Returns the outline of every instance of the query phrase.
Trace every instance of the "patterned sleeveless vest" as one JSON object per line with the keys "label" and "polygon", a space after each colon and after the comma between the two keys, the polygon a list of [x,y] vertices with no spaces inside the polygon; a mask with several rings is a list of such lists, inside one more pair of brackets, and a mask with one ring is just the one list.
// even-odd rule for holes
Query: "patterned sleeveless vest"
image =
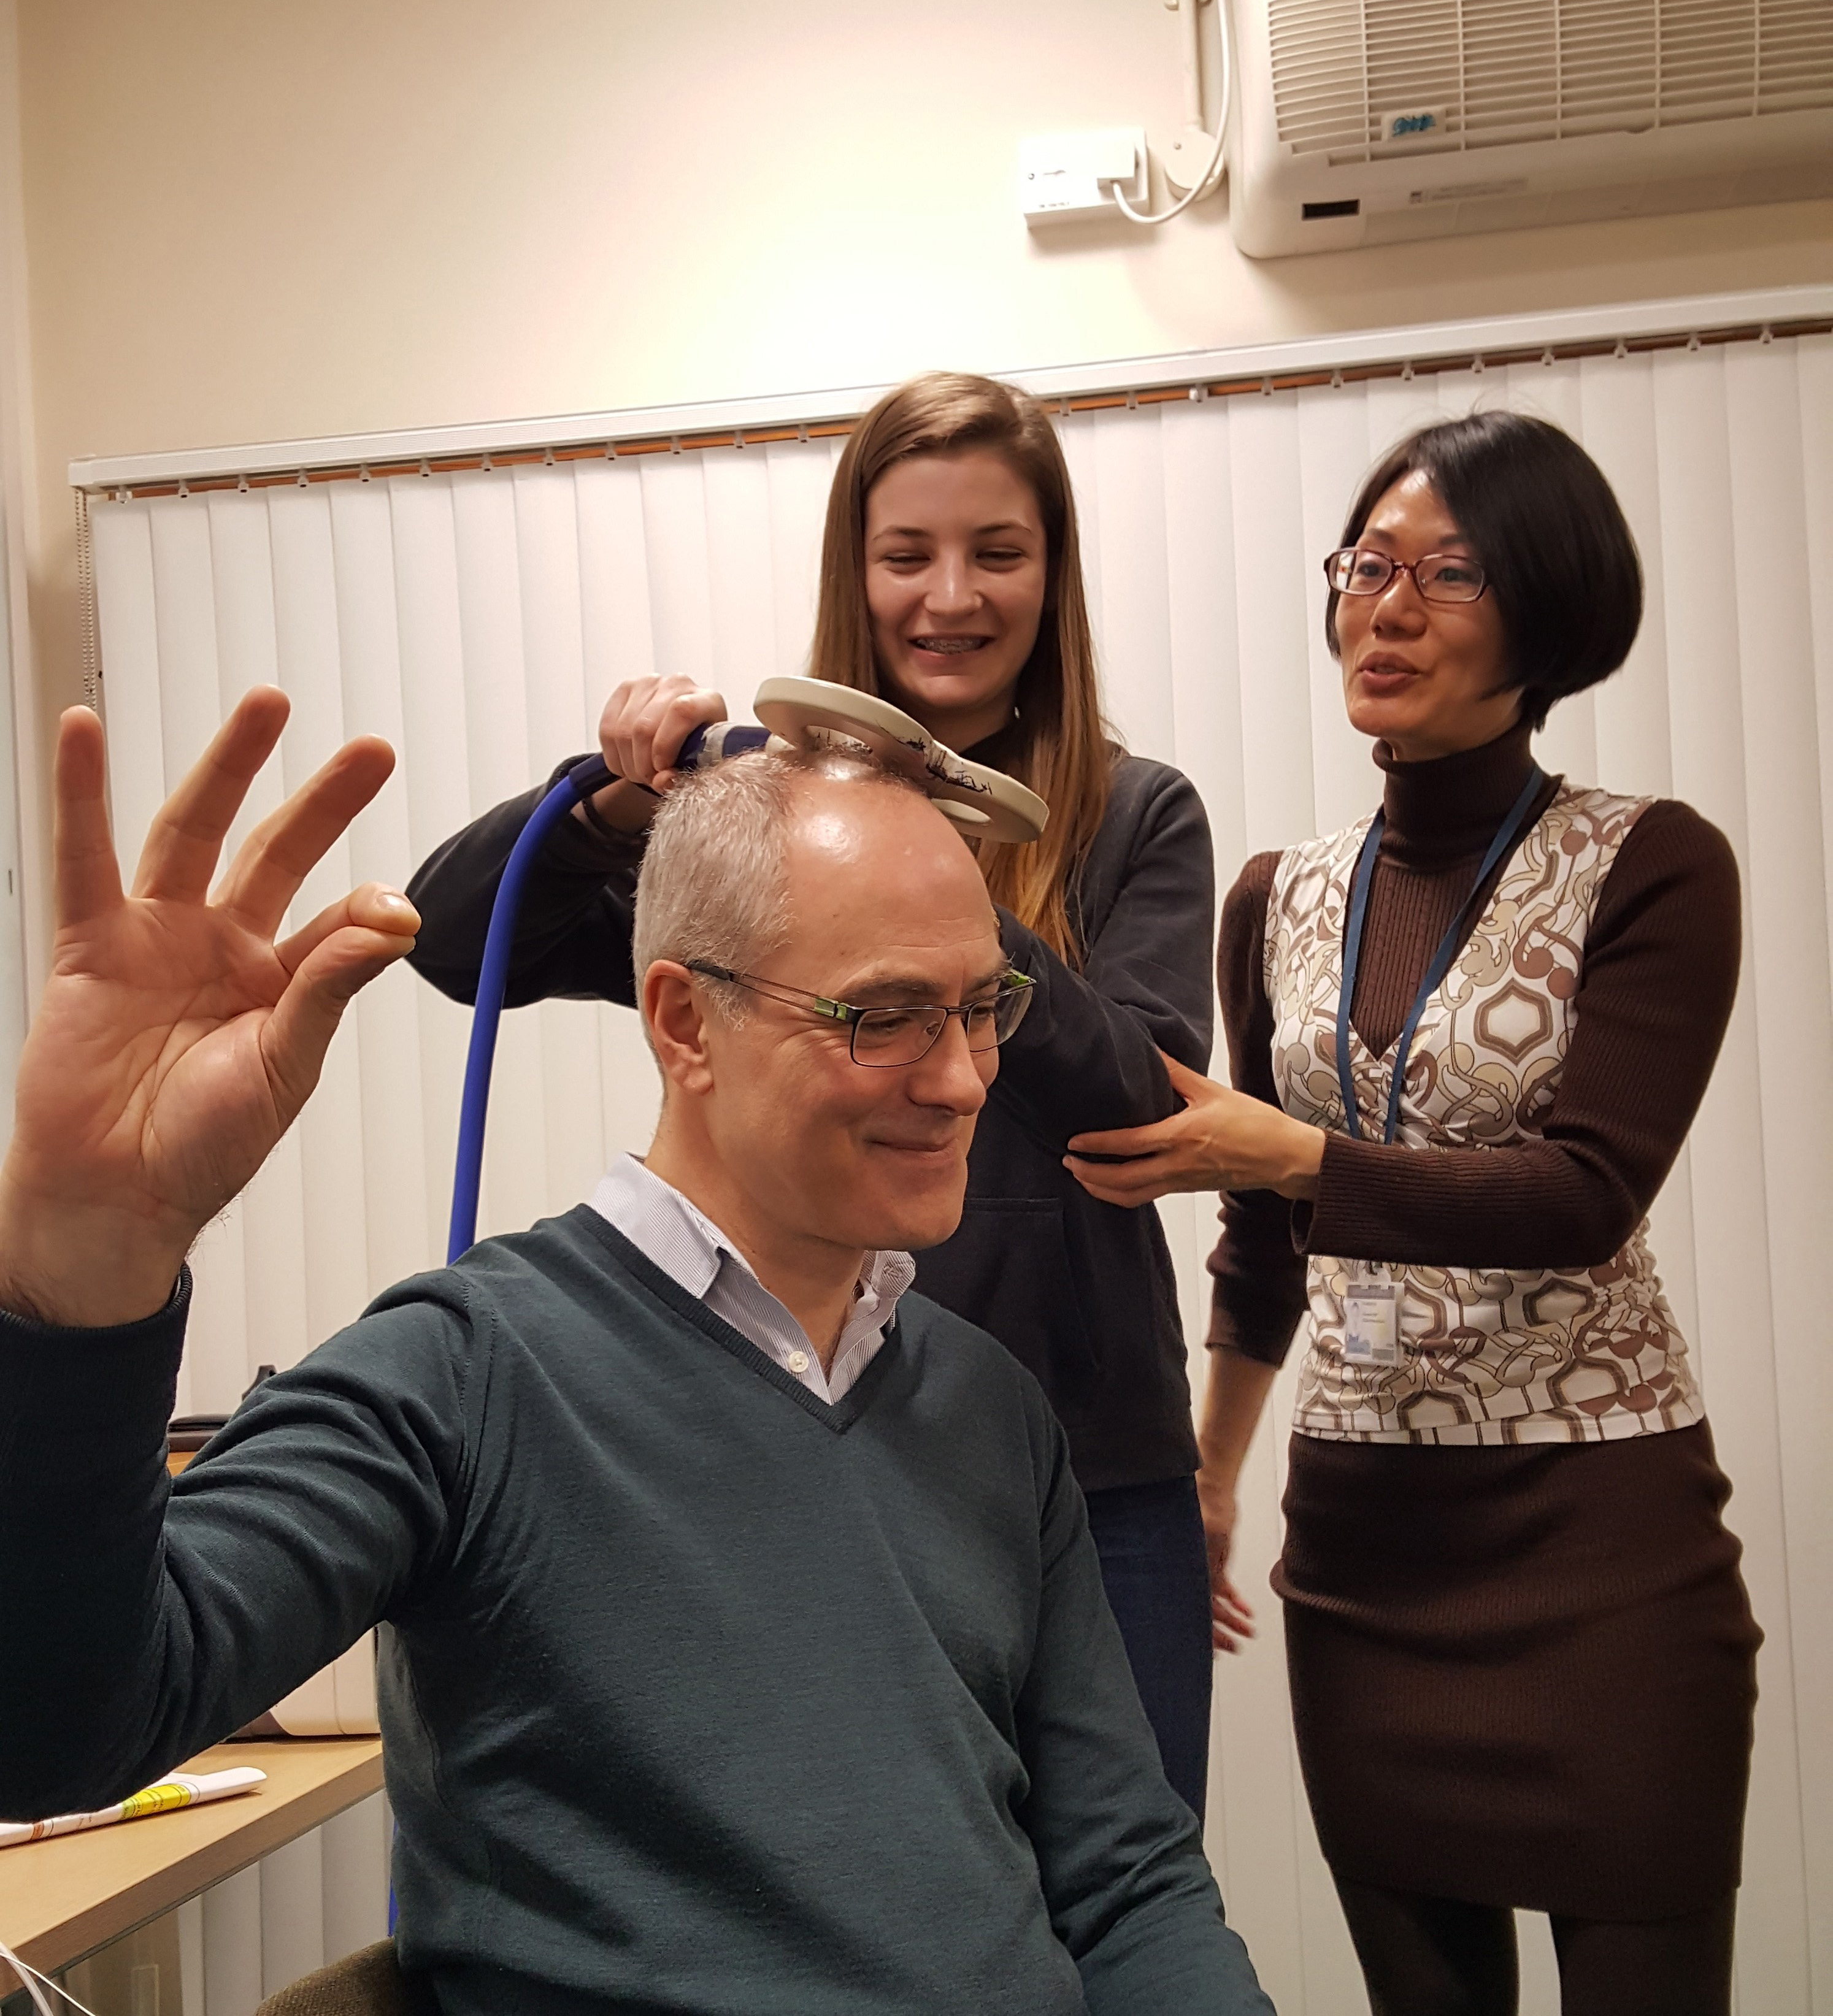
{"label": "patterned sleeveless vest", "polygon": [[[1350,1262],[1314,1256],[1308,1270],[1313,1341],[1301,1373],[1295,1424],[1300,1432],[1331,1439],[1463,1444],[1600,1442],[1691,1425],[1703,1416],[1687,1353],[1645,1244],[1646,1222],[1607,1263],[1572,1269],[1356,1263],[1397,1288],[1401,1363],[1389,1367],[1347,1361],[1342,1348]],[[1422,1014],[1410,1056],[1395,1139],[1415,1151],[1503,1150],[1536,1136],[1557,1093],[1574,1022],[1573,999],[1597,894],[1627,833],[1649,802],[1564,783],[1507,866],[1468,941]],[[1265,975],[1274,1021],[1273,1071],[1282,1107],[1295,1117],[1335,1132],[1347,1132],[1336,1062],[1335,1030],[1349,889],[1367,822],[1286,851],[1268,901]],[[1392,1053],[1374,1057],[1352,1030],[1351,1068],[1364,1135],[1379,1139],[1389,1097]]]}

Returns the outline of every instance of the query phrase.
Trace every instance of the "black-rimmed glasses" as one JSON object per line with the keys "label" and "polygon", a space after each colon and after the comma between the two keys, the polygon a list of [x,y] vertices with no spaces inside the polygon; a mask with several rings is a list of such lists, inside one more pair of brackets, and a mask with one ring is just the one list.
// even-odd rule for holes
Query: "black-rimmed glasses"
{"label": "black-rimmed glasses", "polygon": [[1470,603],[1481,598],[1487,585],[1483,567],[1464,556],[1430,553],[1415,563],[1407,563],[1377,549],[1352,547],[1338,549],[1327,556],[1323,565],[1329,585],[1340,594],[1374,596],[1384,592],[1398,572],[1410,574],[1420,596],[1428,601],[1445,603]]}
{"label": "black-rimmed glasses", "polygon": [[690,973],[749,990],[848,1028],[852,1061],[869,1067],[893,1068],[920,1061],[933,1048],[951,1017],[961,1020],[971,1052],[989,1051],[1004,1043],[1019,1027],[1035,992],[1035,983],[1028,976],[1010,970],[1002,976],[992,998],[952,1006],[939,1005],[860,1007],[704,961],[693,960],[686,963]]}

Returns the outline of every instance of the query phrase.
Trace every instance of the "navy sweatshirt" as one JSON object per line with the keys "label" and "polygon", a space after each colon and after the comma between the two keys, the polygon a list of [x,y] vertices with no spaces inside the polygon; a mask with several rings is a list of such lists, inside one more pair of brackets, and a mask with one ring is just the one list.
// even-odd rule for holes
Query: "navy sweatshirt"
{"label": "navy sweatshirt", "polygon": [[268,1381],[175,1484],[161,1461],[189,1291],[146,1322],[99,1332],[0,1321],[0,1606],[31,1654],[0,1660],[0,1814],[24,1818],[113,1800],[245,1723],[380,1622],[381,1701],[404,1965],[427,1972],[447,2012],[537,2016],[1220,2016],[1269,2009],[1222,1909],[1190,1813],[1167,1788],[1107,1605],[1061,1433],[1035,1382],[985,1336],[913,1294],[856,1388],[826,1406],[582,1207],[396,1288],[294,1369]]}
{"label": "navy sweatshirt", "polygon": [[[1213,861],[1206,817],[1194,787],[1176,769],[1117,751],[1106,815],[1070,891],[1071,914],[1086,956],[1074,970],[1008,912],[999,913],[1006,956],[1038,983],[1031,1010],[1009,1044],[975,1132],[963,1222],[953,1238],[917,1257],[920,1291],[994,1335],[1039,1379],[1068,1431],[1076,1475],[1085,1490],[1148,1483],[1189,1474],[1197,1467],[1183,1327],[1172,1265],[1156,1210],[1120,1208],[1091,1198],[1061,1165],[1067,1140],[1077,1133],[1151,1123],[1179,1110],[1158,1051],[1199,1071],[1208,1067],[1212,1024]],[[604,838],[571,818],[561,822],[524,884],[506,999],[511,1006],[551,996],[635,1003],[630,933],[642,843]],[[434,852],[408,885],[423,922],[410,963],[443,993],[473,1001],[491,908],[509,852],[542,794],[540,788],[494,808]],[[969,753],[997,765],[996,738]]]}

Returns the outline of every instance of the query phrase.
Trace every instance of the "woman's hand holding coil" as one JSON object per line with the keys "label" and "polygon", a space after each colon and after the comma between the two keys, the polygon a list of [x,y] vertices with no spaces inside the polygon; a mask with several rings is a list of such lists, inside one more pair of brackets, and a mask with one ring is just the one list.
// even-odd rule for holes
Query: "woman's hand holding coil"
{"label": "woman's hand holding coil", "polygon": [[13,1132],[0,1178],[0,1305],[61,1326],[106,1326],[139,1319],[160,1308],[196,1236],[253,1177],[312,1093],[342,1011],[360,988],[411,949],[420,920],[405,896],[375,884],[358,888],[285,939],[275,935],[303,881],[391,774],[394,753],[374,737],[350,742],[250,835],[211,895],[221,848],[254,778],[275,747],[290,709],[284,694],[265,687],[247,693],[151,825],[131,894],[123,893],[105,805],[103,727],[86,708],[63,716],[56,765],[56,931],[51,973],[21,1057]]}
{"label": "woman's hand holding coil", "polygon": [[614,688],[601,715],[599,733],[600,750],[615,782],[592,795],[592,808],[600,820],[621,832],[635,834],[646,829],[654,813],[657,794],[667,790],[677,779],[676,762],[683,744],[693,731],[728,718],[723,697],[682,676],[646,675],[622,682]]}
{"label": "woman's hand holding coil", "polygon": [[[1163,1059],[1173,1089],[1186,1102],[1181,1112],[1147,1126],[1079,1135],[1070,1139],[1064,1164],[1089,1194],[1104,1202],[1132,1208],[1176,1193],[1270,1189],[1293,1198],[1315,1196],[1324,1138],[1321,1130],[1290,1118],[1275,1106],[1226,1088],[1165,1056]],[[1111,1164],[1081,1159],[1090,1155],[1125,1157],[1127,1161]]]}

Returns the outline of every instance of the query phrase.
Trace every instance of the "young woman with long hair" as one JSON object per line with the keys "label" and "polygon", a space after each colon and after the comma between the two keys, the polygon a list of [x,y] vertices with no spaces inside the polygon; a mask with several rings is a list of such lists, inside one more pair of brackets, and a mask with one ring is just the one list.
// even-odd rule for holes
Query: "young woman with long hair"
{"label": "young woman with long hair", "polygon": [[[1007,1046],[971,1150],[965,1213],[955,1237],[917,1258],[916,1287],[996,1336],[1041,1379],[1067,1429],[1114,1607],[1172,1784],[1200,1814],[1206,1775],[1211,1662],[1209,1600],[1182,1327],[1170,1260],[1155,1211],[1103,1204],[1083,1193],[1061,1159],[1071,1134],[1161,1119],[1178,1107],[1160,1052],[1198,1071],[1208,1061],[1212,1014],[1206,955],[1214,881],[1207,823],[1194,789],[1178,772],[1121,751],[1103,721],[1068,468],[1049,417],[1022,392],[982,378],[935,373],[888,394],[853,431],[837,471],[826,517],[811,672],[886,697],[953,747],[1019,778],[1050,805],[1046,833],[1031,845],[978,844],[1009,959],[1036,984],[1032,1009]],[[562,826],[531,876],[522,909],[508,1000],[592,995],[632,1004],[630,915],[644,831],[687,733],[726,714],[722,697],[669,675],[628,681],[613,692],[600,722],[600,745],[615,779]],[[413,964],[445,993],[471,999],[496,881],[538,792],[496,808],[436,852],[409,885],[424,922]]]}

